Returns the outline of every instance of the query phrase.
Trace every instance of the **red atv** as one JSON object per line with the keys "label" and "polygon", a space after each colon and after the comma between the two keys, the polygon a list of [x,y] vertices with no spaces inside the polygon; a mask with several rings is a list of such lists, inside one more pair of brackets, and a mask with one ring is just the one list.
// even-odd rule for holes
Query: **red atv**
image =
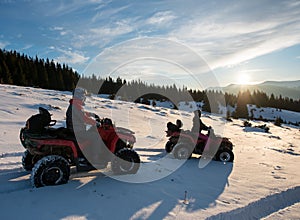
{"label": "red atv", "polygon": [[167,153],[173,152],[174,157],[178,159],[187,159],[191,157],[192,153],[202,155],[206,147],[209,151],[209,147],[214,146],[218,146],[218,148],[213,158],[218,161],[227,162],[232,162],[234,159],[234,155],[232,151],[233,149],[233,145],[231,141],[227,138],[214,136],[212,128],[207,135],[201,133],[197,134],[190,131],[181,129],[182,124],[180,120],[180,123],[174,124],[168,121],[167,127],[166,136],[169,137],[169,141],[165,144],[165,149]]}
{"label": "red atv", "polygon": [[[68,129],[63,127],[57,128],[50,127],[56,124],[56,120],[51,120],[50,114],[46,109],[40,108],[40,112],[43,111],[42,114],[35,115],[26,121],[26,127],[22,128],[20,132],[20,139],[22,144],[26,150],[23,156],[22,161],[23,168],[28,171],[31,171],[31,181],[34,186],[37,187],[52,185],[57,185],[67,183],[69,179],[71,166],[76,166],[77,171],[85,171],[95,169],[91,164],[83,163],[87,161],[81,150],[89,147],[90,142],[88,140],[84,143],[77,143],[75,136]],[[138,171],[140,164],[140,159],[138,154],[132,149],[133,145],[136,141],[134,134],[131,130],[119,127],[114,127],[110,119],[106,118],[101,120],[97,127],[97,130],[108,150],[116,156],[111,156],[111,168],[114,174],[133,174]],[[42,129],[39,131],[31,129],[29,124],[34,124],[30,121],[34,116],[47,115],[48,119],[46,121],[47,126],[42,125]],[[104,165],[107,166],[107,161]],[[39,117],[39,121],[42,121]]]}

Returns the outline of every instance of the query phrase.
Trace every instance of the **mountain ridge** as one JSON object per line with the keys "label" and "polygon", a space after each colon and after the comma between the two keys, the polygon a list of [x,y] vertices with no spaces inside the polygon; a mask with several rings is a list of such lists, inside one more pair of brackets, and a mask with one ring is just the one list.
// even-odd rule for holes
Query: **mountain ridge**
{"label": "mountain ridge", "polygon": [[280,95],[284,98],[285,97],[291,98],[296,100],[300,99],[300,80],[297,80],[293,81],[265,81],[261,83],[257,84],[250,85],[230,84],[224,87],[211,87],[205,90],[214,90],[221,91],[234,94],[238,94],[239,91],[243,91],[248,90],[251,92],[257,90],[265,92],[268,95],[274,94],[274,96],[279,97]]}

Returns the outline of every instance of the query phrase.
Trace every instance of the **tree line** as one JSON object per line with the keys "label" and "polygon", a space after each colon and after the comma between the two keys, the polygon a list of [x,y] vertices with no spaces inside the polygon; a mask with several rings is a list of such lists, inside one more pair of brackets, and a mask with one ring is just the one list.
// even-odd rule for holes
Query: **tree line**
{"label": "tree line", "polygon": [[275,97],[273,93],[269,96],[264,92],[255,90],[252,94],[248,91],[239,92],[238,95],[224,93],[220,91],[200,90],[192,90],[185,87],[179,88],[174,84],[161,86],[153,84],[148,84],[140,80],[127,81],[118,77],[116,80],[110,77],[104,78],[97,77],[96,75],[88,76],[80,75],[65,64],[60,64],[48,59],[40,59],[36,56],[35,58],[29,57],[23,54],[22,55],[14,51],[6,51],[0,49],[0,84],[12,84],[22,86],[30,86],[63,91],[72,91],[78,85],[88,89],[90,93],[99,94],[109,94],[112,99],[120,96],[122,100],[140,102],[148,104],[150,99],[155,100],[163,101],[167,100],[173,102],[175,107],[179,101],[200,101],[204,102],[203,111],[218,113],[219,109],[219,104],[233,107],[237,109],[233,115],[235,117],[249,118],[247,104],[253,104],[259,107],[271,107],[279,109],[283,109],[300,112],[300,100],[294,100],[290,98],[281,96]]}
{"label": "tree line", "polygon": [[94,75],[90,76],[82,76],[77,85],[89,89],[89,92],[96,94],[109,94],[112,99],[118,98],[127,101],[137,102],[145,104],[150,104],[149,100],[165,101],[167,100],[172,102],[176,104],[180,101],[184,100],[188,100],[193,101],[186,88],[178,88],[175,84],[171,85],[166,85],[158,86],[160,85],[150,84],[146,83],[139,79],[137,80],[126,81],[126,80],[119,77],[115,79],[111,77],[102,78],[98,78]]}
{"label": "tree line", "polygon": [[233,116],[237,118],[249,118],[253,117],[251,112],[250,116],[247,108],[247,104],[252,104],[259,108],[260,107],[270,107],[278,109],[283,109],[298,112],[300,112],[300,99],[298,100],[294,100],[290,98],[286,97],[284,98],[280,95],[279,97],[275,97],[272,93],[269,97],[265,92],[259,91],[255,91],[251,94],[249,90],[243,92],[239,92],[236,98],[236,110]]}
{"label": "tree line", "polygon": [[64,64],[62,65],[51,60],[47,59],[40,59],[36,56],[35,58],[29,57],[26,55],[18,53],[15,51],[8,51],[0,49],[0,84],[12,84],[20,86],[25,86],[40,87],[40,88],[57,90],[66,91],[70,91],[74,89],[78,80],[80,75],[75,71],[71,68]]}
{"label": "tree line", "polygon": [[174,84],[161,86],[152,84],[148,84],[140,80],[127,81],[119,77],[115,80],[110,77],[104,79],[102,78],[98,78],[94,75],[87,77],[82,76],[82,77],[79,83],[84,87],[90,89],[90,91],[96,94],[110,94],[113,99],[118,95],[122,100],[140,102],[146,104],[150,104],[149,100],[154,100],[163,101],[167,100],[173,102],[174,106],[181,101],[190,101],[203,102],[204,104],[201,110],[208,112],[219,113],[219,105],[227,106],[231,106],[236,109],[232,116],[239,118],[249,118],[248,114],[247,105],[248,104],[256,105],[258,108],[263,107],[272,107],[278,109],[283,109],[293,111],[300,112],[300,100],[295,100],[287,97],[283,98],[280,94],[279,98],[272,93],[269,97],[265,92],[259,91],[253,91],[252,93],[248,90],[240,92],[236,95],[219,91],[209,90],[192,90],[185,87],[179,88]]}

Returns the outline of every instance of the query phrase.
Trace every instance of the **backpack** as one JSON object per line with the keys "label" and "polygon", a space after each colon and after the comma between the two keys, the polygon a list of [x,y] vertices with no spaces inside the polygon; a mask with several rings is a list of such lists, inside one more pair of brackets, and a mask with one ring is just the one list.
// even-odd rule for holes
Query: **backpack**
{"label": "backpack", "polygon": [[42,133],[44,130],[46,126],[50,126],[51,118],[51,114],[45,108],[39,107],[39,114],[34,115],[29,118],[26,122],[26,128],[27,128],[29,132],[36,133]]}

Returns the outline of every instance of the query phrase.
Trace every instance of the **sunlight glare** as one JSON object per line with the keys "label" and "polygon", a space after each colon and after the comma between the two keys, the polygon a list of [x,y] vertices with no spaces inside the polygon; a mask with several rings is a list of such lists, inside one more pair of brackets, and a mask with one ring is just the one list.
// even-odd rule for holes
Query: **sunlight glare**
{"label": "sunlight glare", "polygon": [[250,76],[247,74],[243,73],[239,75],[238,78],[238,84],[244,85],[249,84],[250,84]]}

